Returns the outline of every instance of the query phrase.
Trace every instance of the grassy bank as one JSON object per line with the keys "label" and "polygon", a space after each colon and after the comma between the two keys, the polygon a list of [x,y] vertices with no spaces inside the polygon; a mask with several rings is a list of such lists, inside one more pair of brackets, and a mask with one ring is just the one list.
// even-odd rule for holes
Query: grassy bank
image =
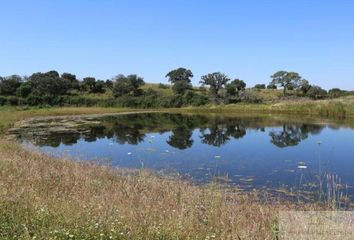
{"label": "grassy bank", "polygon": [[[260,203],[256,194],[239,194],[220,189],[216,186],[199,187],[177,180],[162,179],[146,172],[140,172],[130,176],[122,175],[120,171],[100,166],[74,162],[62,159],[55,159],[39,154],[26,151],[16,144],[0,139],[0,151],[1,155],[0,168],[1,183],[0,188],[0,239],[64,239],[246,239],[273,239],[277,232],[277,213],[281,210],[298,208],[294,205],[282,203],[276,201],[271,203]],[[313,209],[317,206],[305,205],[301,209]]]}
{"label": "grassy bank", "polygon": [[331,118],[337,119],[352,118],[354,117],[354,98],[352,97],[343,98],[334,100],[329,100],[313,101],[309,100],[295,101],[280,101],[275,103],[261,104],[234,104],[214,106],[208,106],[193,108],[184,108],[180,111],[200,112],[201,113],[205,112],[224,113],[238,113],[236,112],[245,113],[271,113],[278,114],[276,113],[304,116]]}
{"label": "grassy bank", "polygon": [[[0,239],[170,239],[275,239],[277,232],[277,215],[280,210],[293,209],[320,209],[318,205],[306,204],[301,206],[274,200],[269,202],[260,201],[256,192],[249,194],[233,192],[214,185],[203,187],[194,186],[180,180],[170,180],[166,178],[159,178],[148,172],[142,171],[127,176],[123,170],[114,170],[107,167],[75,162],[63,159],[55,159],[22,149],[17,143],[9,142],[0,136]],[[130,109],[98,108],[66,108],[32,109],[0,108],[0,128],[2,133],[15,122],[27,118],[37,116],[70,115],[125,112],[138,110]],[[204,112],[285,112],[302,113],[298,108],[305,109],[313,115],[318,112],[302,106],[289,106],[285,104],[278,105],[236,105],[200,108],[170,109],[165,111]],[[345,106],[345,114],[349,117],[350,110]]]}
{"label": "grassy bank", "polygon": [[354,97],[351,96],[334,100],[310,101],[311,100],[297,101],[283,101],[274,103],[262,104],[241,104],[219,105],[209,105],[201,107],[191,107],[172,109],[141,109],[115,108],[91,107],[71,107],[33,108],[11,107],[0,107],[0,134],[2,133],[15,122],[31,117],[40,116],[72,115],[85,114],[110,113],[115,113],[133,111],[154,111],[154,110],[171,112],[210,113],[274,113],[291,114],[299,116],[307,116],[339,119],[350,118],[354,118]]}

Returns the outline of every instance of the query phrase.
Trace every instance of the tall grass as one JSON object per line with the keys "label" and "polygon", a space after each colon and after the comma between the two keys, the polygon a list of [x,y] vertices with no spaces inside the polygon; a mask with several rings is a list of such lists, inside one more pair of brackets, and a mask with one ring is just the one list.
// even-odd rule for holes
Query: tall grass
{"label": "tall grass", "polygon": [[[75,162],[62,159],[55,159],[25,150],[16,144],[0,139],[0,151],[1,155],[0,168],[0,239],[166,239],[273,239],[276,235],[276,220],[278,211],[297,207],[296,206],[275,201],[271,203],[260,203],[256,194],[240,194],[213,186],[202,187],[194,186],[180,180],[170,180],[156,177],[148,172],[140,171],[131,175],[123,174],[122,170],[116,170],[101,166]],[[313,209],[314,206],[306,205],[301,208]]]}

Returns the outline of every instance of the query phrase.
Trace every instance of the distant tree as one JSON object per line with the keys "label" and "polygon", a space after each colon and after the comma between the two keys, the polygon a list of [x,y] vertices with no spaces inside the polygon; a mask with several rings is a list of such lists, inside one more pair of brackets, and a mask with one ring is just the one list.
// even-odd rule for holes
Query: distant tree
{"label": "distant tree", "polygon": [[92,93],[93,93],[95,87],[96,81],[97,80],[93,77],[84,77],[81,86],[82,90]]}
{"label": "distant tree", "polygon": [[113,88],[113,81],[111,80],[106,80],[105,84],[106,88],[112,90]]}
{"label": "distant tree", "polygon": [[180,68],[173,70],[166,74],[166,76],[171,83],[173,84],[172,89],[173,90],[175,94],[184,94],[186,90],[192,89],[191,80],[192,77],[193,79],[193,74],[191,70],[184,68]]}
{"label": "distant tree", "polygon": [[16,75],[11,75],[13,76],[10,76],[3,78],[0,77],[0,95],[15,95],[17,90],[21,85],[22,81],[22,79],[20,76]]}
{"label": "distant tree", "polygon": [[246,86],[246,84],[243,80],[237,79],[234,80],[228,84],[227,83],[226,89],[227,87],[227,93],[232,96],[234,96],[238,95],[239,92],[245,90]]}
{"label": "distant tree", "polygon": [[267,84],[267,89],[277,89],[277,86],[274,84],[269,84],[268,86]]}
{"label": "distant tree", "polygon": [[266,85],[264,84],[256,84],[254,87],[255,89],[260,90],[262,89],[266,89]]}
{"label": "distant tree", "polygon": [[61,104],[62,100],[61,96],[67,95],[70,88],[70,81],[59,76],[58,72],[54,71],[48,71],[50,72],[42,73],[40,72],[32,74],[25,83],[23,83],[16,93],[21,96],[27,98],[27,102],[31,105],[48,104],[52,105],[57,104]]}
{"label": "distant tree", "polygon": [[72,90],[73,89],[77,89],[77,91],[80,87],[80,82],[77,80],[76,75],[69,73],[64,73],[60,76],[64,79],[68,80],[70,82]]}
{"label": "distant tree", "polygon": [[126,95],[134,96],[138,96],[142,94],[142,89],[141,91],[140,87],[145,84],[144,79],[136,75],[135,74],[126,76],[121,74],[117,76],[114,78],[115,81],[113,89],[113,96],[116,97],[120,97]]}
{"label": "distant tree", "polygon": [[345,91],[338,88],[334,88],[330,89],[328,93],[330,96],[330,97],[335,98],[339,97],[345,94]]}
{"label": "distant tree", "polygon": [[59,72],[53,71],[48,71],[50,72],[42,73],[35,73],[30,76],[28,80],[28,81],[32,88],[39,92],[40,95],[46,95],[53,96],[66,95],[70,87],[70,82],[66,79],[61,78],[58,73]]}
{"label": "distant tree", "polygon": [[32,90],[32,86],[31,82],[27,81],[23,83],[22,83],[18,89],[17,90],[17,95],[24,98],[28,97]]}
{"label": "distant tree", "polygon": [[312,87],[308,90],[307,95],[308,96],[313,99],[317,100],[318,99],[322,99],[326,97],[327,95],[327,91],[318,86],[310,86]]}
{"label": "distant tree", "polygon": [[213,100],[214,103],[219,103],[222,101],[220,92],[226,85],[230,80],[230,78],[226,75],[222,73],[218,72],[214,72],[203,76],[202,75],[200,83],[204,86],[205,85],[209,86],[209,91]]}
{"label": "distant tree", "polygon": [[299,86],[298,84],[299,90],[303,93],[301,94],[306,95],[309,90],[310,90],[311,86],[307,80],[305,79],[301,79],[299,82]]}
{"label": "distant tree", "polygon": [[105,87],[106,85],[104,81],[102,80],[97,80],[94,85],[94,88],[92,89],[92,93],[104,93],[105,91]]}
{"label": "distant tree", "polygon": [[281,87],[283,87],[283,95],[286,96],[286,92],[289,88],[293,87],[292,88],[298,87],[297,86],[299,82],[302,78],[301,77],[298,73],[295,72],[279,71],[277,72],[271,76],[272,80],[270,84],[277,85],[278,85]]}

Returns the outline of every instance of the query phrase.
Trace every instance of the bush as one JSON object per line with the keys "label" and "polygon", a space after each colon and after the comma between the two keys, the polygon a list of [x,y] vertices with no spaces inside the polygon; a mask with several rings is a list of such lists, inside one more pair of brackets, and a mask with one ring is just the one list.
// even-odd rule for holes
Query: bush
{"label": "bush", "polygon": [[240,99],[242,102],[249,103],[262,103],[263,101],[263,99],[254,91],[244,91],[240,93]]}
{"label": "bush", "polygon": [[0,97],[0,106],[4,106],[6,102],[7,99],[5,97],[1,96]]}
{"label": "bush", "polygon": [[277,86],[274,84],[269,84],[267,87],[267,89],[277,89]]}
{"label": "bush", "polygon": [[7,97],[6,105],[7,104],[13,106],[17,106],[19,104],[19,100],[18,98],[14,96],[9,96],[11,97]]}
{"label": "bush", "polygon": [[331,96],[329,97],[335,98],[343,96],[346,94],[346,91],[342,90],[338,88],[332,88],[334,89],[330,89],[328,93]]}
{"label": "bush", "polygon": [[262,89],[266,89],[266,85],[264,84],[256,84],[254,87],[254,88],[259,90]]}
{"label": "bush", "polygon": [[159,83],[158,86],[158,88],[163,89],[168,89],[169,87],[169,86],[165,84]]}
{"label": "bush", "polygon": [[323,98],[327,97],[327,91],[318,86],[311,86],[311,87],[308,91],[306,95],[311,98],[315,100],[321,99],[325,99]]}

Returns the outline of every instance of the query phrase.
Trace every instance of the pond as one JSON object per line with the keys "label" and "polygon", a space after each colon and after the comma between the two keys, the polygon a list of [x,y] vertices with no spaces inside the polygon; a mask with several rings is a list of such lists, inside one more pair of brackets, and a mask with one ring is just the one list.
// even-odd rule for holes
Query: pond
{"label": "pond", "polygon": [[141,113],[135,114],[33,119],[10,131],[14,134],[27,146],[53,156],[69,156],[74,159],[93,161],[121,168],[150,169],[158,173],[178,175],[196,184],[215,182],[247,191],[256,189],[275,194],[283,194],[288,197],[315,200],[329,198],[346,198],[353,199],[354,193],[354,130],[342,124],[269,115],[201,115],[158,113]]}

